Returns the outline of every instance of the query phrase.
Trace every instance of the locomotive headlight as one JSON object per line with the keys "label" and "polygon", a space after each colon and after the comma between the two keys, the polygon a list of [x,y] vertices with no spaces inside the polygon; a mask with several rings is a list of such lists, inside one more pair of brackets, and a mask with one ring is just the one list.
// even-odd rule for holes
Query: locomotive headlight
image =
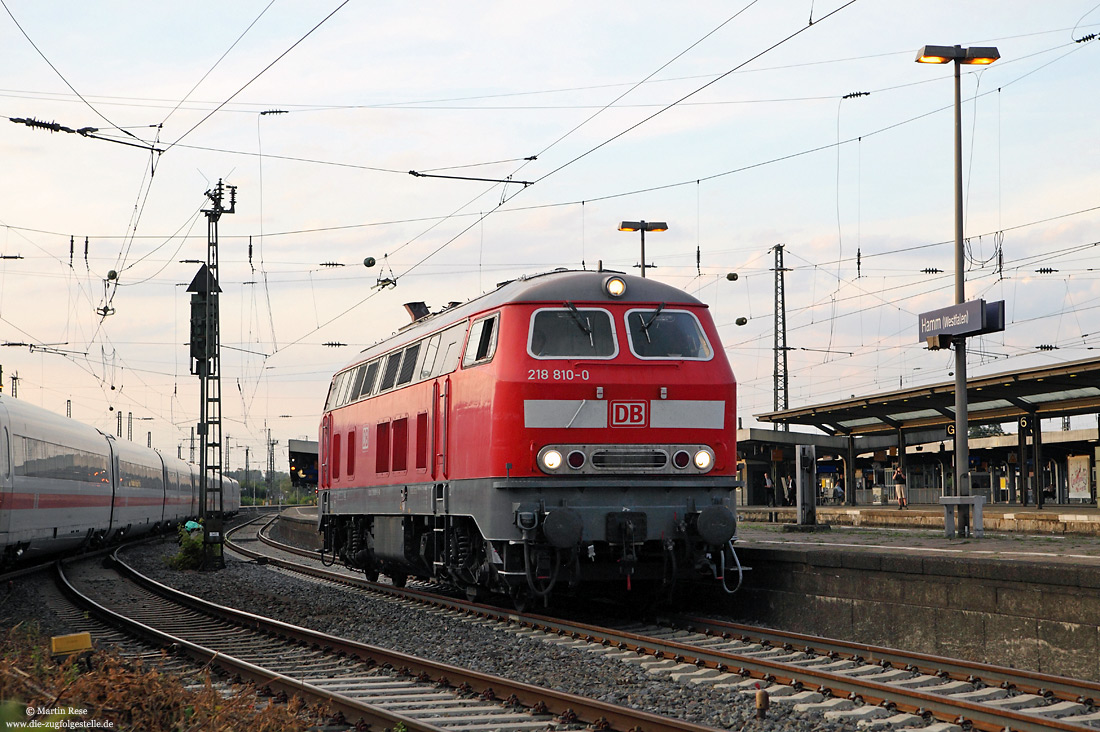
{"label": "locomotive headlight", "polygon": [[712,467],[714,459],[713,453],[708,449],[701,449],[694,454],[694,465],[700,470],[704,471],[708,470]]}
{"label": "locomotive headlight", "polygon": [[562,466],[562,456],[561,452],[555,449],[544,450],[540,457],[543,469],[549,471],[555,471]]}
{"label": "locomotive headlight", "polygon": [[626,290],[626,281],[619,277],[609,277],[605,282],[605,290],[612,298],[618,298],[624,295]]}

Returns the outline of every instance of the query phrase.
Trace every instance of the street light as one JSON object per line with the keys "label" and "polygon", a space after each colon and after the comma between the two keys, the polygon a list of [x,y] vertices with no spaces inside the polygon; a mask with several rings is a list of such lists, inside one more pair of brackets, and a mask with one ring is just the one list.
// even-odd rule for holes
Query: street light
{"label": "street light", "polygon": [[[963,232],[962,139],[960,76],[961,64],[980,65],[989,65],[1001,57],[996,47],[971,47],[926,45],[918,52],[916,63],[945,64],[954,61],[954,162],[955,194],[955,305],[965,303]],[[955,350],[955,495],[970,495],[969,484],[963,494],[963,478],[967,475],[969,466],[968,437],[968,415],[965,335],[954,336]]]}
{"label": "street light", "polygon": [[645,277],[646,264],[645,253],[645,231],[651,231],[658,232],[667,231],[667,224],[664,222],[648,222],[644,221],[622,221],[619,230],[622,231],[639,231],[641,234],[641,277]]}

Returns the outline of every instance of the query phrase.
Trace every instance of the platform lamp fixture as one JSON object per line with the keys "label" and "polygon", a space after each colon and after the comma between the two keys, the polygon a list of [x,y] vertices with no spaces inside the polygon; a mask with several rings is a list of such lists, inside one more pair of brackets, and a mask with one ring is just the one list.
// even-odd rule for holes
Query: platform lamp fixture
{"label": "platform lamp fixture", "polygon": [[641,235],[641,277],[645,277],[646,266],[645,247],[645,235],[646,231],[659,232],[667,231],[668,228],[666,222],[647,222],[643,220],[641,221],[622,221],[619,230],[622,231],[639,231]]}
{"label": "platform lamp fixture", "polygon": [[[926,45],[918,52],[916,63],[944,64],[954,62],[954,176],[955,212],[955,305],[965,303],[963,231],[962,142],[960,71],[961,64],[978,65],[989,65],[1001,57],[996,47],[971,47]],[[955,478],[954,495],[969,495],[969,485],[964,489],[963,479],[969,468],[968,435],[968,416],[965,336],[955,336]]]}

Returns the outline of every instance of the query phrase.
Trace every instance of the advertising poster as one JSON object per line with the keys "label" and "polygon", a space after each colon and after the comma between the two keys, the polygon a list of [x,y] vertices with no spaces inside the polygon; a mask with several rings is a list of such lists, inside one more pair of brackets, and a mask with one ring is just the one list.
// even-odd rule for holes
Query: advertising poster
{"label": "advertising poster", "polygon": [[1067,457],[1068,467],[1068,495],[1070,499],[1091,499],[1090,484],[1090,459],[1088,455],[1072,456]]}

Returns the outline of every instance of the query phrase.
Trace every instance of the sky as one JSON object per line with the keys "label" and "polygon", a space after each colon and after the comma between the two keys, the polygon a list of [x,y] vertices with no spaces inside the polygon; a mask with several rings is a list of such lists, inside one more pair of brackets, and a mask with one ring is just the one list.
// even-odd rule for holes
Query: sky
{"label": "sky", "polygon": [[[741,424],[773,408],[777,244],[781,244],[791,408],[953,379],[953,353],[927,350],[918,338],[917,315],[954,303],[953,67],[913,63],[922,45],[997,46],[1001,59],[989,67],[961,67],[967,299],[1005,300],[1007,329],[969,342],[968,373],[973,376],[1093,357],[1098,346],[1100,191],[1100,38],[1100,6],[1091,1],[977,3],[846,0],[707,2],[408,3],[245,1],[219,5],[213,15],[179,3],[2,1],[0,9],[0,355],[4,392],[35,403],[114,433],[120,412],[133,439],[188,458],[191,432],[199,417],[198,378],[188,373],[188,286],[206,254],[208,191],[220,181],[236,187],[236,209],[218,221],[222,322],[222,409],[230,469],[264,462],[268,429],[284,470],[287,439],[314,439],[331,374],[409,321],[402,303],[466,301],[511,278],[561,267],[638,271],[639,235],[617,231],[620,220],[667,221],[669,231],[647,237],[647,275],[687,290],[710,306],[737,381]],[[26,125],[17,119],[55,123],[86,135]]]}

